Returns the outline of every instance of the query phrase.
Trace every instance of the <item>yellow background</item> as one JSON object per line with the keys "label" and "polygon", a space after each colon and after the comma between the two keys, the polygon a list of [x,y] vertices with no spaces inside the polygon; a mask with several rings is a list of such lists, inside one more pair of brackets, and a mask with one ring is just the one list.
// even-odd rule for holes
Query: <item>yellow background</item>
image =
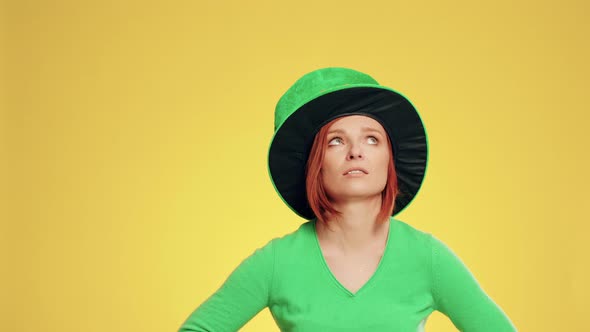
{"label": "yellow background", "polygon": [[[445,241],[467,264],[488,294],[504,309],[520,331],[584,331],[588,292],[588,200],[588,149],[589,5],[583,1],[325,1],[61,1],[5,1],[1,10],[1,163],[2,167],[0,331],[175,331],[195,308],[212,293],[243,258],[273,238],[295,230],[302,222],[276,196],[267,174],[266,153],[273,131],[273,110],[280,95],[303,73],[325,66],[345,66],[367,72],[383,84],[403,92],[416,105],[427,127],[431,152],[425,182],[415,201],[398,218]],[[243,331],[277,331],[267,309],[245,326]],[[449,319],[435,312],[426,325],[427,331],[456,331]]]}

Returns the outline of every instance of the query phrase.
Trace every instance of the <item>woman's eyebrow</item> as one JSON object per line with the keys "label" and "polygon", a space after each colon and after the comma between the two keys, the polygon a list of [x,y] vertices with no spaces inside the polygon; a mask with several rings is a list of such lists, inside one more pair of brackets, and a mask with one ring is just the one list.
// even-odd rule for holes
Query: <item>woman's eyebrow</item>
{"label": "woman's eyebrow", "polygon": [[[382,135],[383,133],[379,130],[377,128],[371,127],[362,127],[361,130],[363,132],[368,132],[377,133]],[[328,135],[333,134],[346,134],[346,131],[341,129],[333,129],[328,132]]]}
{"label": "woman's eyebrow", "polygon": [[334,129],[332,130],[331,130],[327,133],[330,134],[337,133],[344,134],[345,132],[344,130],[340,129]]}
{"label": "woman's eyebrow", "polygon": [[363,127],[361,128],[363,132],[372,132],[377,133],[381,135],[382,135],[382,132],[379,130],[375,128],[371,127]]}

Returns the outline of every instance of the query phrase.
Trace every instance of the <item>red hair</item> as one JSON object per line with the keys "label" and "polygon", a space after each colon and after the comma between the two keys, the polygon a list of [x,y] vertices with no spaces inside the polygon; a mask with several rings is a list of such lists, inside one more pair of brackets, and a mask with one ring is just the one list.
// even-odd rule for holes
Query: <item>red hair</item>
{"label": "red hair", "polygon": [[[306,166],[306,190],[308,202],[315,215],[320,222],[326,222],[330,216],[340,216],[342,213],[335,209],[328,197],[325,190],[321,175],[321,167],[324,157],[327,144],[327,134],[330,126],[338,119],[335,119],[322,127],[315,137]],[[387,137],[387,143],[390,153],[387,181],[384,189],[381,194],[382,201],[380,211],[377,216],[377,221],[384,222],[391,216],[395,206],[395,200],[399,191],[390,139],[388,135],[384,135]]]}

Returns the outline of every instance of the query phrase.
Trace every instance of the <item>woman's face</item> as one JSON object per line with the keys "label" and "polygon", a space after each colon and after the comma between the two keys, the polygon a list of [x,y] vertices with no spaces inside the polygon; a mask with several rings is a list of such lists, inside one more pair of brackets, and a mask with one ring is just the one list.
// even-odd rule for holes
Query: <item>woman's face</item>
{"label": "woman's face", "polygon": [[361,199],[381,194],[385,187],[387,180],[389,159],[391,153],[387,143],[387,135],[380,123],[369,117],[358,115],[353,115],[340,118],[332,124],[328,131],[324,157],[321,169],[321,174],[325,190],[330,199],[337,202],[342,200]]}

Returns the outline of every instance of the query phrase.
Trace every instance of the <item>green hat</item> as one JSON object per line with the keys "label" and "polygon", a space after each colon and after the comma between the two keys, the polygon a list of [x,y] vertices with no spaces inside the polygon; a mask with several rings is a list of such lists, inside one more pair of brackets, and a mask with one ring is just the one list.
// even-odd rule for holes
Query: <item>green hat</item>
{"label": "green hat", "polygon": [[309,73],[300,78],[285,92],[276,105],[274,126],[275,130],[269,149],[269,174],[276,191],[285,203],[298,215],[306,219],[312,219],[316,217],[308,204],[305,185],[305,167],[316,134],[322,126],[336,118],[349,115],[363,115],[371,117],[381,123],[390,138],[400,193],[396,198],[395,207],[392,215],[396,215],[413,200],[423,181],[427,164],[427,138],[425,129],[418,113],[409,100],[396,91],[381,85],[369,75],[347,68],[323,68]]}

